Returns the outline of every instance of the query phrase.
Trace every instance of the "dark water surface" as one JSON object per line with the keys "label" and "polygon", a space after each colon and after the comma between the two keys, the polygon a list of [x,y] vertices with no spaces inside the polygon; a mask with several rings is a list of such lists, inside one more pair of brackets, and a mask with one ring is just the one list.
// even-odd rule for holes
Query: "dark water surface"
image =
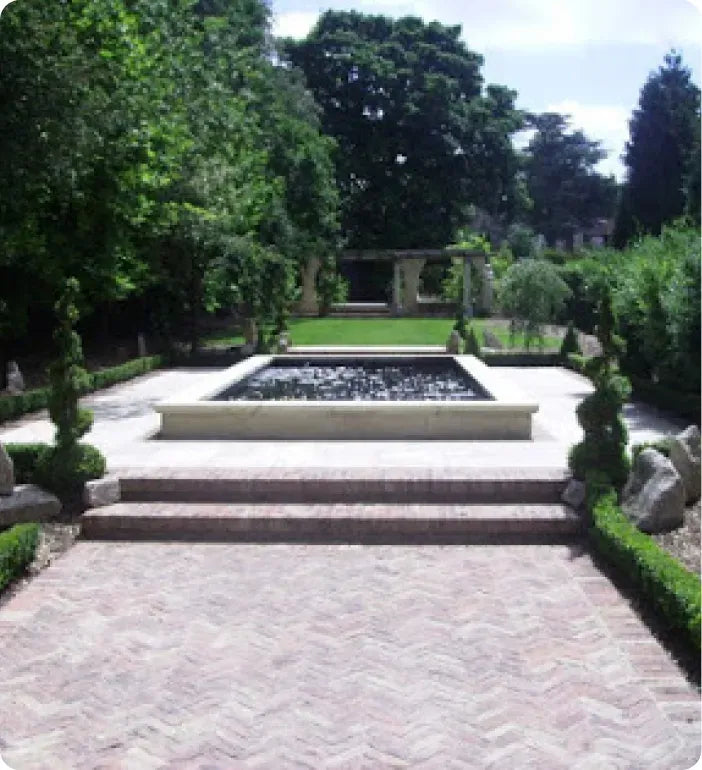
{"label": "dark water surface", "polygon": [[389,358],[275,358],[270,364],[245,378],[240,382],[215,396],[212,400],[316,400],[335,401],[346,400],[403,401],[426,400],[444,401],[469,400],[492,400],[485,390],[450,357],[427,357],[412,358],[398,357]]}

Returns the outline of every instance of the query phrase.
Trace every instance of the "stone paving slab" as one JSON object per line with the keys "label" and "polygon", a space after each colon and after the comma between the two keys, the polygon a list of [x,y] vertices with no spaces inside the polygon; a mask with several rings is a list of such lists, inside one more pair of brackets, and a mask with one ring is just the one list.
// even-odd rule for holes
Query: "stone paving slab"
{"label": "stone paving slab", "polygon": [[0,754],[14,770],[105,768],[538,768],[654,768],[680,770],[691,767],[699,757],[699,696],[614,587],[585,557],[564,546],[397,547],[120,543],[80,542],[0,609],[1,670],[0,705]]}

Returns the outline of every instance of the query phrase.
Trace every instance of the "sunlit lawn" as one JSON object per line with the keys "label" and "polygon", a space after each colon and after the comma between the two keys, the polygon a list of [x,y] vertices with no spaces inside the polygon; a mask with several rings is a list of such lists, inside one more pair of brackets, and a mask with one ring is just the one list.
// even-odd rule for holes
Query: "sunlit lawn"
{"label": "sunlit lawn", "polygon": [[[289,321],[290,338],[293,345],[445,345],[454,323],[453,319],[433,318],[302,318]],[[502,342],[505,348],[523,348],[523,340],[519,334],[512,343],[508,329],[490,323],[490,319],[475,319],[474,323],[480,341],[483,345],[482,328],[489,328]],[[209,338],[205,344],[211,345],[240,344],[244,339],[233,329],[231,333],[224,331]],[[545,349],[552,350],[560,347],[560,339],[553,337],[545,337]]]}

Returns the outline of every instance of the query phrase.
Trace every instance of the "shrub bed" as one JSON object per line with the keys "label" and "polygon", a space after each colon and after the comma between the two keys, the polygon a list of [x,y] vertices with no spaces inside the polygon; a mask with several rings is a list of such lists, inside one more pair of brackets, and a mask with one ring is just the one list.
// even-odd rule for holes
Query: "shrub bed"
{"label": "shrub bed", "polygon": [[[126,363],[93,372],[88,374],[87,386],[83,392],[92,392],[130,379],[158,368],[163,365],[163,357],[158,355],[130,360]],[[49,388],[38,388],[16,395],[0,396],[0,423],[48,407]]]}
{"label": "shrub bed", "polygon": [[12,580],[20,576],[34,557],[37,545],[39,533],[39,525],[33,524],[18,524],[5,531],[0,532],[0,591],[6,587]]}
{"label": "shrub bed", "polygon": [[562,364],[559,352],[527,352],[517,351],[511,352],[507,351],[491,352],[487,352],[483,350],[481,356],[485,363],[491,366],[520,367],[533,367],[556,366]]}
{"label": "shrub bed", "polygon": [[700,578],[688,570],[662,549],[646,534],[638,530],[627,518],[618,505],[615,491],[611,489],[597,497],[592,506],[592,522],[590,533],[597,551],[632,583],[655,607],[672,627],[682,633],[696,649],[700,648],[702,598]]}

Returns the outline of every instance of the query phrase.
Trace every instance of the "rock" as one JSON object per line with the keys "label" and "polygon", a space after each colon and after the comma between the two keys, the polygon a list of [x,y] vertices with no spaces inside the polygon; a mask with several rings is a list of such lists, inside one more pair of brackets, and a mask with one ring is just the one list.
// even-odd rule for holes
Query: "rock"
{"label": "rock", "polygon": [[85,483],[83,498],[85,505],[89,508],[95,508],[104,506],[119,502],[121,498],[121,489],[118,477],[107,476],[102,478],[91,480]]}
{"label": "rock", "polygon": [[488,329],[483,329],[483,335],[484,343],[486,347],[496,350],[503,350],[503,345],[501,341],[492,331]]}
{"label": "rock", "polygon": [[561,496],[561,501],[575,509],[578,509],[582,507],[586,498],[586,485],[582,482],[575,479],[571,479]]}
{"label": "rock", "polygon": [[286,332],[281,332],[278,338],[277,345],[277,353],[287,353],[290,346],[290,335]]}
{"label": "rock", "polygon": [[61,509],[61,503],[55,496],[33,485],[20,485],[15,487],[12,495],[0,498],[0,527],[4,527],[19,523],[46,521],[58,514]]}
{"label": "rock", "polygon": [[700,432],[696,425],[692,425],[673,438],[670,443],[670,460],[682,479],[685,488],[686,502],[690,504],[700,499],[701,476],[700,471]]}
{"label": "rock", "polygon": [[0,496],[12,495],[14,484],[14,467],[13,462],[4,447],[0,443]]}
{"label": "rock", "polygon": [[137,333],[137,347],[138,357],[145,357],[148,355],[145,337],[143,333]]}
{"label": "rock", "polygon": [[11,360],[7,365],[6,379],[7,383],[7,391],[11,394],[16,394],[24,392],[25,386],[23,376],[16,362]]}
{"label": "rock", "polygon": [[685,502],[685,491],[682,479],[669,459],[654,449],[645,449],[637,456],[622,496],[622,509],[638,528],[647,533],[653,533],[671,530],[681,525],[683,521]]}
{"label": "rock", "polygon": [[458,331],[454,329],[451,332],[446,344],[446,349],[447,353],[455,355],[461,353],[461,347],[462,339]]}

